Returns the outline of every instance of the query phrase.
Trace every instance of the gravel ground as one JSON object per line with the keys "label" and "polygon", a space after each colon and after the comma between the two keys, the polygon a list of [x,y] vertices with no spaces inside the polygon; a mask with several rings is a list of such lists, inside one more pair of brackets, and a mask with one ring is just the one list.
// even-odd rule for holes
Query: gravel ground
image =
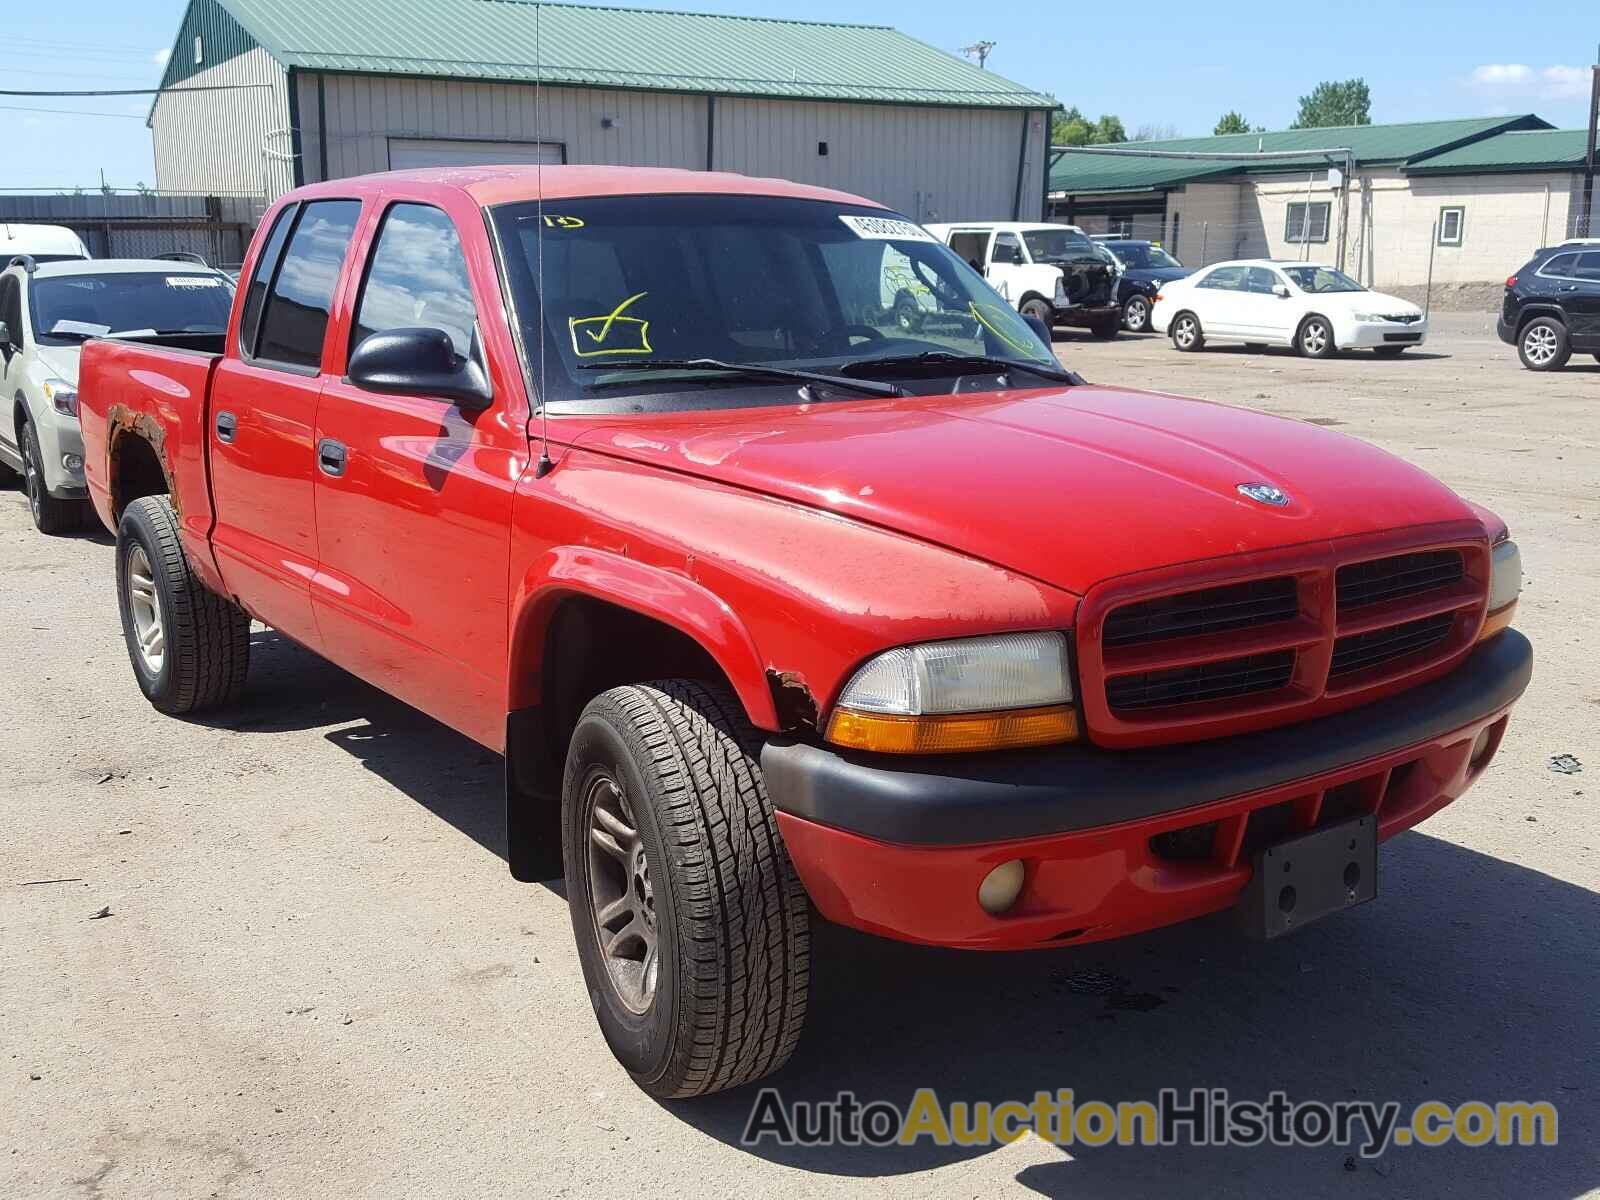
{"label": "gravel ground", "polygon": [[[0,1192],[0,1196],[457,1196],[629,1194],[1192,1195],[1572,1197],[1597,1188],[1600,869],[1593,801],[1600,792],[1600,684],[1594,677],[1600,571],[1600,364],[1543,377],[1523,371],[1481,316],[1444,314],[1426,351],[1384,364],[1364,355],[1324,363],[1230,349],[1181,357],[1162,339],[1061,336],[1058,353],[1092,380],[1171,390],[1306,418],[1386,446],[1503,513],[1522,547],[1527,577],[1519,623],[1537,647],[1536,677],[1490,773],[1466,799],[1386,847],[1378,901],[1267,947],[1238,941],[1222,918],[1109,945],[1035,954],[970,956],[918,950],[827,929],[819,940],[812,1017],[797,1060],[775,1080],[791,1098],[823,1098],[841,1089],[902,1103],[922,1084],[950,1099],[1030,1099],[1036,1090],[1070,1086],[1081,1099],[1152,1098],[1160,1087],[1227,1087],[1235,1097],[1446,1099],[1550,1098],[1562,1111],[1558,1148],[1394,1150],[1377,1163],[1348,1163],[1346,1149],[1063,1149],[1029,1138],[1002,1149],[741,1148],[750,1092],[661,1106],[634,1089],[603,1046],[583,992],[563,897],[545,887],[516,885],[505,871],[497,757],[260,629],[247,704],[211,722],[160,718],[136,692],[118,632],[109,538],[43,539],[30,528],[20,493],[0,493],[0,662],[6,666],[4,853],[0,861]],[[1547,760],[1568,752],[1585,763],[1582,775],[1555,774]]]}

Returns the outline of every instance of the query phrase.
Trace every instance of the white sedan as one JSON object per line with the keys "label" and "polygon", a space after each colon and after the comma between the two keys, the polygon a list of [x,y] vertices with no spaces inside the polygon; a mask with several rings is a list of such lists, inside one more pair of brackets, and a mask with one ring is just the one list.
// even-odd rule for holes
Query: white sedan
{"label": "white sedan", "polygon": [[1395,356],[1425,340],[1428,325],[1421,309],[1407,301],[1369,290],[1332,267],[1314,263],[1244,260],[1212,265],[1185,278],[1163,284],[1152,311],[1151,326],[1158,333],[1169,333],[1178,351],[1200,351],[1208,341],[1244,342],[1248,345],[1292,345],[1303,357],[1324,358],[1344,349],[1370,349],[1380,356]]}

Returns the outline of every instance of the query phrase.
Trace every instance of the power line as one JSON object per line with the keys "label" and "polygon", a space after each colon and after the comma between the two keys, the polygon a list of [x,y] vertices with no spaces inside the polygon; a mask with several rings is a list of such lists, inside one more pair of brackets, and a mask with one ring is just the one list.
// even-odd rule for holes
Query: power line
{"label": "power line", "polygon": [[137,96],[191,92],[203,92],[272,87],[271,83],[252,83],[184,86],[127,89],[65,90],[22,90],[0,89],[0,96],[27,97],[48,97],[61,98]]}
{"label": "power line", "polygon": [[117,113],[92,110],[79,110],[11,105],[0,105],[0,110],[34,113],[42,113],[74,116],[107,117],[138,120],[142,121],[146,118],[143,114]]}

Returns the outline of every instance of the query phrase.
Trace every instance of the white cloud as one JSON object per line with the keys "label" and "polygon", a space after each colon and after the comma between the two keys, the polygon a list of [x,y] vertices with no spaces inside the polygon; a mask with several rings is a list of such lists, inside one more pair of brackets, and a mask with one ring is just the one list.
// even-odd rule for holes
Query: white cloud
{"label": "white cloud", "polygon": [[1525,96],[1554,101],[1579,99],[1587,96],[1590,88],[1590,69],[1582,67],[1555,65],[1539,68],[1520,63],[1483,64],[1473,69],[1467,81],[1469,86],[1484,93],[1501,96]]}
{"label": "white cloud", "polygon": [[151,57],[151,61],[154,65],[161,66],[165,66],[169,59],[171,52],[170,48],[164,48],[155,51]]}

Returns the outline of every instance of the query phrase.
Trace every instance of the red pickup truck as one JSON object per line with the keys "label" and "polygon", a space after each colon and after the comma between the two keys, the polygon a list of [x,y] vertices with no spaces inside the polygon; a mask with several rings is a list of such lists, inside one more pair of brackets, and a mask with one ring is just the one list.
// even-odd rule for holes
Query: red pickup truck
{"label": "red pickup truck", "polygon": [[[791,1056],[804,1023],[813,919],[925,944],[990,949],[1073,946],[1235,907],[1249,932],[1268,938],[1375,895],[1376,845],[1454,800],[1485,770],[1531,673],[1530,644],[1508,627],[1521,585],[1519,554],[1500,520],[1388,453],[1317,426],[1210,403],[1085,384],[973,270],[917,225],[866,200],[814,187],[723,174],[573,166],[409,172],[302,187],[271,207],[250,250],[227,334],[90,341],[83,354],[80,399],[88,483],[98,515],[115,534],[120,610],[135,678],[157,708],[178,714],[229,703],[244,687],[252,617],[505,755],[509,867],[520,880],[563,875],[589,993],[606,1040],[642,1087],[662,1097],[707,1093],[761,1077]],[[908,274],[927,292],[918,330],[900,328],[892,304]]]}

